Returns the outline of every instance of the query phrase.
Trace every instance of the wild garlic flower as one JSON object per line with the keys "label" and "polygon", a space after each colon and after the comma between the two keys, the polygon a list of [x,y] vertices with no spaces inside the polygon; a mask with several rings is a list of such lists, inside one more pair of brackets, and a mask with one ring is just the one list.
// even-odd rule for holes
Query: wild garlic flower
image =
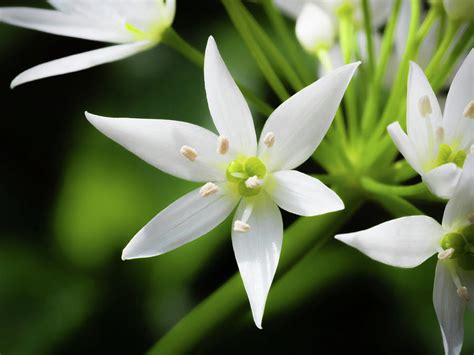
{"label": "wild garlic flower", "polygon": [[[276,6],[289,16],[296,20],[296,26],[295,30],[297,38],[304,49],[313,54],[320,48],[329,49],[334,45],[338,32],[338,14],[345,9],[352,11],[354,22],[357,28],[361,28],[363,19],[362,5],[360,0],[336,0],[332,1],[318,0],[274,0]],[[379,27],[386,21],[389,15],[391,6],[391,0],[370,0],[374,27]]]}
{"label": "wild garlic flower", "polygon": [[392,266],[407,268],[416,267],[433,255],[437,253],[439,259],[436,269],[433,300],[435,309],[440,324],[446,355],[460,354],[464,335],[463,323],[465,307],[474,313],[474,154],[469,154],[459,181],[452,198],[448,203],[444,212],[442,225],[430,217],[426,216],[418,216],[404,217],[383,223],[367,230],[355,233],[336,235],[337,239],[359,250],[373,259]]}
{"label": "wild garlic flower", "polygon": [[399,150],[408,162],[421,176],[423,180],[434,194],[442,198],[450,198],[458,182],[466,157],[470,151],[474,151],[474,51],[471,50],[452,82],[447,98],[443,117],[435,95],[424,73],[415,63],[411,62],[408,80],[407,107],[407,136],[397,121],[388,126],[388,131]]}
{"label": "wild garlic flower", "polygon": [[233,221],[232,242],[236,259],[250,303],[255,323],[260,329],[267,295],[276,270],[282,245],[283,223],[278,207],[301,216],[313,216],[343,209],[344,205],[340,198],[319,180],[294,170],[311,156],[328,130],[345,91],[359,63],[353,63],[337,69],[294,95],[278,107],[268,119],[258,142],[249,108],[220,55],[214,39],[210,37],[206,48],[204,71],[205,85],[210,112],[219,135],[198,126],[179,121],[101,117],[86,113],[88,120],[104,134],[159,169],[180,178],[206,184],[179,199],[161,212],[139,231],[123,251],[122,259],[150,257],[168,252],[205,234],[225,220],[238,205]]}
{"label": "wild garlic flower", "polygon": [[159,43],[165,30],[169,28],[174,20],[176,4],[174,0],[131,0],[127,1],[111,0],[48,0],[55,10],[23,7],[6,7],[0,8],[0,22],[53,34],[90,40],[113,43],[117,45],[73,55],[36,66],[18,75],[11,83],[12,88],[27,82],[58,75],[75,72],[106,63],[123,59],[150,48]]}

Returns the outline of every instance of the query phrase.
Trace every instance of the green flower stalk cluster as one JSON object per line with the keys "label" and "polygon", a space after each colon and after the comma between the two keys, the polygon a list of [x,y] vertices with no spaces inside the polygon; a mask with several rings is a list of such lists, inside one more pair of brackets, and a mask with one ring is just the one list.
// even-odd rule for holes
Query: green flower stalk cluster
{"label": "green flower stalk cluster", "polygon": [[[27,8],[0,8],[0,22],[64,36],[107,42],[115,45],[42,64],[26,71],[13,80],[12,87],[43,78],[69,73],[125,58],[162,43],[203,69],[208,105],[217,133],[181,121],[103,117],[86,112],[87,120],[101,132],[158,169],[183,179],[203,184],[156,215],[124,248],[123,260],[157,256],[203,236],[235,212],[232,227],[232,245],[240,272],[207,298],[154,345],[149,354],[186,353],[231,317],[235,317],[248,298],[255,325],[260,328],[270,287],[292,271],[301,273],[301,277],[317,271],[304,269],[299,260],[320,252],[322,245],[337,233],[338,228],[367,200],[373,200],[397,218],[364,231],[336,235],[337,239],[384,263],[400,267],[415,267],[436,253],[439,257],[434,288],[434,306],[439,320],[446,354],[459,354],[463,345],[463,310],[474,308],[474,57],[474,4],[472,0],[431,0],[426,14],[421,0],[263,0],[249,6],[261,7],[263,12],[253,12],[240,0],[220,0],[268,86],[269,94],[263,99],[233,79],[211,35],[204,54],[172,29],[176,8],[175,0],[80,0],[49,0],[54,10]],[[415,200],[447,202],[442,224],[426,215],[411,202]],[[280,209],[302,216],[323,216],[311,219],[299,218],[285,233],[285,247],[282,251],[283,225]],[[312,176],[294,170],[308,159],[313,159],[326,173]],[[256,114],[268,117],[259,139],[247,101]],[[435,92],[450,85],[443,112]],[[264,15],[272,28],[264,27],[255,13]],[[412,186],[406,183],[419,175],[421,181]]]}

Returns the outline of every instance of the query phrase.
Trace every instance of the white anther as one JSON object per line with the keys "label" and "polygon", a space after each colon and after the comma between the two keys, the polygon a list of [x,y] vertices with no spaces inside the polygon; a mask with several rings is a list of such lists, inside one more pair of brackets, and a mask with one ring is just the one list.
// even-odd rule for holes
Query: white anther
{"label": "white anther", "polygon": [[180,153],[186,158],[191,161],[194,161],[197,157],[197,151],[193,148],[186,145],[183,145],[180,149]]}
{"label": "white anther", "polygon": [[463,112],[463,115],[464,117],[473,119],[474,117],[474,100],[472,101],[470,101]]}
{"label": "white anther", "polygon": [[252,189],[258,188],[263,185],[263,181],[256,176],[251,176],[253,177],[248,178],[245,182],[246,187]]}
{"label": "white anther", "polygon": [[234,229],[235,231],[245,233],[249,231],[250,229],[250,225],[244,222],[238,220],[234,222]]}
{"label": "white anther", "polygon": [[435,132],[436,138],[438,142],[438,143],[442,143],[444,141],[445,133],[444,128],[442,127],[438,127]]}
{"label": "white anther", "polygon": [[225,136],[219,136],[217,140],[217,152],[222,155],[227,153],[229,149],[230,144],[229,139]]}
{"label": "white anther", "polygon": [[273,132],[268,132],[265,136],[263,141],[264,143],[268,148],[272,147],[275,141],[275,136]]}
{"label": "white anther", "polygon": [[422,116],[422,117],[426,117],[432,113],[432,107],[428,95],[424,95],[419,99],[418,106],[419,111]]}
{"label": "white anther", "polygon": [[467,287],[463,286],[459,288],[458,287],[457,292],[458,296],[464,300],[464,301],[468,302],[470,300],[470,296]]}
{"label": "white anther", "polygon": [[438,253],[438,259],[441,260],[445,260],[450,259],[453,254],[454,254],[455,250],[454,248],[450,248],[448,249],[441,251],[443,252]]}
{"label": "white anther", "polygon": [[212,194],[216,193],[219,189],[219,187],[215,184],[211,182],[209,182],[207,183],[201,187],[200,192],[199,192],[201,196],[205,197]]}

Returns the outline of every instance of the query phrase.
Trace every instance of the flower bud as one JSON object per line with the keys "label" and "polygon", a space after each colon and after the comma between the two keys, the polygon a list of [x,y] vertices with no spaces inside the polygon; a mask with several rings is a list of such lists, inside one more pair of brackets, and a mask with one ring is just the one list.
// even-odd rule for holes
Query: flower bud
{"label": "flower bud", "polygon": [[296,26],[296,35],[300,43],[305,50],[311,53],[315,53],[319,48],[330,48],[333,44],[335,40],[336,34],[335,24],[329,14],[316,5],[310,3],[306,3],[297,19]]}
{"label": "flower bud", "polygon": [[449,17],[453,20],[470,20],[474,18],[474,0],[443,0],[445,10]]}

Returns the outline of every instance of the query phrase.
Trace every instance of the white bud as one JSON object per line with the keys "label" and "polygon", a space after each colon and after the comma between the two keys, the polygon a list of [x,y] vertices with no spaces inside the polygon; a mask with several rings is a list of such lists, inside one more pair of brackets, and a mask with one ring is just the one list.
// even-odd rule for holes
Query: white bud
{"label": "white bud", "polygon": [[468,290],[465,286],[461,286],[463,287],[458,288],[457,292],[458,296],[464,300],[464,301],[468,302],[470,300],[470,296]]}
{"label": "white bud", "polygon": [[297,19],[296,26],[296,36],[303,48],[312,54],[319,48],[329,48],[333,45],[336,35],[335,25],[329,14],[313,3],[306,3]]}
{"label": "white bud", "polygon": [[268,132],[265,136],[263,141],[265,145],[269,148],[271,148],[273,145],[275,141],[275,137],[273,132]]}
{"label": "white bud", "polygon": [[217,142],[217,152],[222,155],[227,153],[229,149],[230,144],[229,139],[225,136],[219,136]]}
{"label": "white bud", "polygon": [[463,112],[463,115],[464,117],[473,119],[474,117],[474,101],[470,101],[468,105],[466,107]]}
{"label": "white bud", "polygon": [[249,231],[250,229],[250,225],[244,222],[238,220],[234,222],[234,229],[235,231],[245,233]]}
{"label": "white bud", "polygon": [[432,113],[432,107],[428,95],[421,96],[418,102],[418,107],[419,111],[422,116],[422,117],[426,117]]}
{"label": "white bud", "polygon": [[197,151],[193,148],[186,145],[183,145],[180,149],[180,153],[186,158],[191,161],[194,161],[197,157]]}
{"label": "white bud", "polygon": [[219,189],[217,185],[211,182],[209,182],[202,186],[200,190],[200,195],[204,197],[216,193]]}
{"label": "white bud", "polygon": [[450,19],[455,20],[469,20],[474,18],[474,0],[443,0],[444,7],[447,14]]}

